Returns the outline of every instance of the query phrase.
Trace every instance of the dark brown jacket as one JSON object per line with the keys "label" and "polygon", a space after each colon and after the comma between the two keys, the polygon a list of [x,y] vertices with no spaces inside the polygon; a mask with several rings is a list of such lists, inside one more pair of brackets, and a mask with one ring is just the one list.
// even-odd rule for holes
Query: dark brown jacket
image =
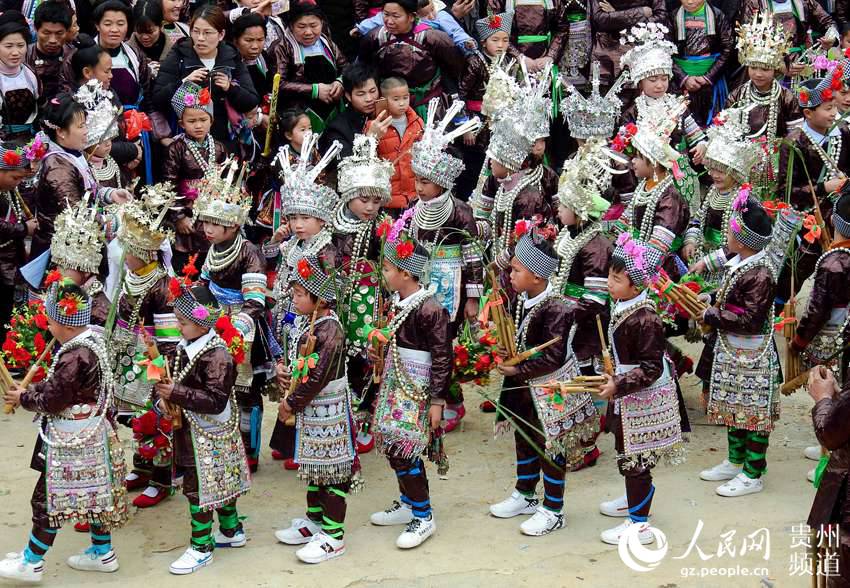
{"label": "dark brown jacket", "polygon": [[[310,106],[313,101],[312,94],[312,84],[320,82],[329,83],[322,80],[314,80],[308,79],[305,69],[304,60],[301,56],[301,47],[287,28],[282,38],[272,48],[277,69],[276,71],[281,74],[280,90],[278,102],[278,111],[282,112],[288,108],[296,107],[305,108]],[[322,35],[321,40],[331,55],[334,68],[340,73],[347,63],[347,59],[334,42],[327,35]]]}
{"label": "dark brown jacket", "polygon": [[[749,83],[745,82],[732,91],[727,100],[727,107],[752,107],[748,115],[750,132],[754,134],[760,132],[765,134],[769,115],[769,105],[753,104],[749,98]],[[797,99],[789,89],[780,86],[780,91],[776,127],[776,137],[771,137],[772,140],[777,137],[781,138],[788,134],[788,124],[800,120],[802,116]]]}
{"label": "dark brown jacket", "polygon": [[[13,286],[18,269],[23,265],[25,258],[24,242],[27,232],[23,219],[16,219],[14,213],[10,213],[9,197],[18,198],[15,194],[8,193],[0,195],[0,284],[9,287]],[[9,221],[5,220],[8,215]]]}
{"label": "dark brown jacket", "polygon": [[[543,5],[543,1],[535,5],[519,5],[515,2],[503,0],[488,0],[488,11],[493,14],[499,14],[511,9],[514,13],[510,39],[512,47],[530,59],[535,59],[546,56],[552,59],[553,63],[558,64],[565,48],[569,29],[569,23],[566,12],[567,5],[558,0],[553,0],[553,9],[546,9]],[[518,37],[532,35],[550,36],[549,42],[519,43]]]}
{"label": "dark brown jacket", "polygon": [[[299,382],[292,394],[286,399],[293,412],[302,412],[312,401],[330,382],[345,376],[346,357],[345,340],[345,334],[339,323],[333,320],[327,320],[316,324],[314,334],[316,341],[314,351],[319,357],[315,367],[309,370],[306,382]],[[299,350],[309,334],[305,333],[298,342]]]}
{"label": "dark brown jacket", "polygon": [[[850,384],[845,383],[843,389],[833,397],[819,400],[812,409],[812,420],[816,436],[821,445],[830,451],[829,461],[814,498],[807,522],[813,529],[819,529],[821,525],[832,523],[840,523],[844,535],[844,527],[850,523],[850,485],[847,478],[850,473],[850,408]],[[845,580],[850,581],[850,570],[845,566],[839,570]],[[844,558],[840,564],[848,563]]]}
{"label": "dark brown jacket", "polygon": [[[217,286],[242,292],[242,275],[248,273],[265,274],[266,262],[259,248],[252,243],[246,240],[243,244],[240,252],[230,266],[218,272],[211,272],[201,278],[206,282],[215,282]],[[257,300],[250,299],[245,301],[241,311],[247,313],[255,321],[261,317],[265,310],[265,305],[261,304]],[[224,244],[225,248],[230,244]]]}
{"label": "dark brown jacket", "polygon": [[[806,311],[799,320],[794,339],[794,345],[799,349],[805,348],[808,344],[820,331],[830,317],[831,311],[836,308],[846,308],[850,302],[850,255],[845,251],[835,251],[822,258],[815,276],[814,281]],[[845,241],[836,245],[836,247],[845,247],[850,246],[850,241]]]}
{"label": "dark brown jacket", "polygon": [[398,346],[409,349],[427,352],[431,354],[431,376],[429,390],[431,398],[447,400],[449,387],[451,380],[453,360],[452,349],[452,342],[449,336],[449,320],[448,313],[434,297],[429,297],[417,310],[405,320],[395,333]]}
{"label": "dark brown jacket", "polygon": [[[774,14],[774,20],[782,24],[790,39],[792,48],[806,45],[808,29],[812,29],[815,33],[824,34],[828,28],[835,25],[835,20],[814,0],[792,0],[796,5],[795,10],[799,12],[799,18],[792,13]],[[769,0],[742,0],[739,11],[738,22],[743,23],[750,23],[757,13],[768,13],[772,12]]]}
{"label": "dark brown jacket", "polygon": [[[194,412],[207,415],[216,415],[224,411],[231,397],[231,392],[236,380],[236,367],[230,354],[225,347],[218,347],[204,353],[196,362],[192,369],[179,383],[175,383],[170,401],[176,405]],[[174,432],[175,464],[185,467],[195,467],[195,456],[189,423],[184,421],[185,425]],[[188,364],[189,360],[184,349],[178,348],[179,356],[178,369]],[[231,405],[231,411],[239,410],[235,405]]]}
{"label": "dark brown jacket", "polygon": [[[786,186],[790,185],[790,203],[796,210],[812,210],[814,201],[808,178],[810,178],[824,219],[830,219],[833,205],[824,187],[824,182],[830,175],[821,157],[810,140],[800,126],[789,131],[786,139],[798,149],[802,158],[795,156],[793,169],[790,178],[787,172],[789,158],[792,152],[790,147],[783,143],[780,147],[780,156],[778,186],[780,194],[786,194]],[[835,158],[839,170],[844,171],[850,169],[850,129],[841,125],[838,129],[841,134],[841,151]],[[821,147],[827,152],[827,141]]]}
{"label": "dark brown jacket", "polygon": [[[149,289],[139,307],[138,322],[131,327],[137,328],[143,323],[148,330],[154,327],[154,314],[168,314],[173,312],[173,307],[170,299],[169,284],[170,276],[163,276]],[[122,293],[119,299],[117,313],[117,318],[125,322],[131,318],[137,300]],[[162,355],[173,358],[173,353],[176,343],[158,343],[159,350]]]}

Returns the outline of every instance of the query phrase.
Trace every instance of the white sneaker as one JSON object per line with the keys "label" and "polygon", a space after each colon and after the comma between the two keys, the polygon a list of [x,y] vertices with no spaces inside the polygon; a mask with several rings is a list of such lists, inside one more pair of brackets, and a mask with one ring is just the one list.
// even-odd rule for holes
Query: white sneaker
{"label": "white sneaker", "polygon": [[738,465],[730,463],[727,459],[724,459],[722,463],[709,469],[701,471],[700,478],[705,481],[718,481],[731,480],[743,472],[743,464]]}
{"label": "white sneaker", "polygon": [[410,505],[400,503],[397,501],[393,501],[393,505],[386,510],[374,513],[370,516],[370,520],[373,525],[384,526],[409,524],[414,518]]}
{"label": "white sneaker", "polygon": [[811,468],[807,473],[807,478],[808,482],[813,483],[814,483],[815,477],[816,468]]}
{"label": "white sneaker", "polygon": [[631,519],[627,519],[617,526],[613,528],[603,531],[600,536],[601,539],[604,543],[612,545],[619,545],[621,536],[634,524],[638,524],[642,526],[638,531],[638,540],[643,545],[647,545],[652,543],[654,539],[654,535],[650,532],[648,523],[634,523]]}
{"label": "white sneaker", "polygon": [[40,583],[43,573],[43,562],[34,563],[26,562],[22,553],[7,553],[6,558],[0,561],[0,578],[3,578],[25,583]]}
{"label": "white sneaker", "polygon": [[247,542],[247,538],[244,530],[240,530],[231,537],[229,537],[219,530],[215,532],[214,537],[216,547],[227,548],[240,548],[246,545]]}
{"label": "white sneaker", "polygon": [[539,506],[536,510],[535,514],[520,525],[520,529],[523,534],[531,536],[540,536],[545,535],[553,531],[564,527],[564,518],[563,514],[554,512],[543,506]]}
{"label": "white sneaker", "polygon": [[761,492],[763,489],[763,482],[761,478],[757,479],[748,478],[744,473],[740,473],[732,479],[716,489],[716,493],[721,496],[728,497],[736,497]]}
{"label": "white sneaker", "polygon": [[308,519],[300,518],[293,519],[289,528],[279,530],[274,533],[279,542],[290,545],[298,545],[308,543],[321,529],[316,523]]}
{"label": "white sneaker", "polygon": [[345,547],[344,540],[331,537],[323,532],[320,532],[313,535],[312,539],[303,547],[296,551],[296,557],[303,562],[313,564],[320,563],[340,556],[345,553]]}
{"label": "white sneaker", "polygon": [[506,499],[489,507],[491,515],[500,518],[509,518],[520,515],[532,515],[536,512],[539,501],[537,498],[525,496],[515,489],[510,496]]}
{"label": "white sneaker", "polygon": [[623,495],[613,500],[601,502],[599,508],[601,514],[611,517],[627,517],[629,508],[626,494]]}
{"label": "white sneaker", "polygon": [[436,532],[436,524],[432,513],[428,518],[414,517],[408,524],[404,532],[401,533],[396,542],[397,547],[404,549],[409,549],[414,548],[420,545],[432,535]]}
{"label": "white sneaker", "polygon": [[815,461],[819,461],[821,457],[821,446],[816,445],[814,446],[810,446],[805,448],[804,453],[805,458]]}
{"label": "white sneaker", "polygon": [[70,556],[67,561],[68,565],[75,570],[100,572],[109,573],[119,570],[119,563],[116,554],[112,549],[107,553],[103,555],[98,555],[90,548],[81,554]]}
{"label": "white sneaker", "polygon": [[183,575],[190,574],[212,563],[213,559],[213,552],[201,552],[191,547],[189,547],[182,555],[169,566],[169,570],[172,574],[179,575]]}

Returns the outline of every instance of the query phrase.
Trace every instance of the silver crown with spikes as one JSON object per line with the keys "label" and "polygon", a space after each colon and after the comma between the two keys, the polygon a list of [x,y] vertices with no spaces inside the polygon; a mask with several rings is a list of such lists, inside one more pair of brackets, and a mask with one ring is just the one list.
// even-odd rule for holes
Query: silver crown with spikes
{"label": "silver crown with spikes", "polygon": [[55,219],[55,231],[52,237],[50,248],[52,260],[60,267],[87,273],[97,273],[102,260],[102,248],[105,242],[105,237],[103,228],[97,217],[97,207],[92,205],[91,192],[86,192],[82,200],[62,211]]}
{"label": "silver crown with spikes", "polygon": [[749,112],[753,107],[744,108],[729,108],[718,113],[711,126],[706,131],[709,140],[704,158],[704,166],[714,169],[730,174],[740,183],[746,181],[759,156],[759,150],[749,137],[750,129],[748,120]]}
{"label": "silver crown with spikes", "polygon": [[373,136],[360,134],[355,136],[352,151],[352,155],[342,158],[338,166],[337,185],[342,201],[347,202],[359,196],[379,196],[385,204],[390,201],[391,195],[391,178],[394,172],[394,167],[392,163],[377,156],[377,141]]}
{"label": "silver crown with spikes", "polygon": [[608,209],[610,204],[602,195],[610,186],[614,175],[628,173],[628,159],[608,148],[605,139],[595,136],[579,148],[575,155],[564,163],[563,171],[559,179],[557,198],[561,204],[571,209],[583,220],[598,219]]}
{"label": "silver crown with spikes", "polygon": [[453,141],[468,132],[474,132],[481,128],[481,121],[476,117],[469,119],[448,132],[447,127],[463,109],[463,103],[457,100],[453,102],[441,120],[437,118],[437,111],[439,104],[439,98],[434,98],[429,101],[424,131],[421,139],[412,146],[412,169],[415,175],[428,180],[446,189],[451,188],[458,177],[465,168],[462,160],[444,151]]}
{"label": "silver crown with spikes", "polygon": [[343,146],[336,140],[315,166],[310,166],[310,155],[315,151],[319,138],[317,134],[307,132],[303,140],[299,161],[293,165],[290,162],[288,144],[279,151],[278,159],[281,170],[280,176],[283,183],[281,191],[283,215],[302,214],[330,222],[338,199],[336,192],[332,188],[315,182],[321,173],[339,153]]}
{"label": "silver crown with spikes", "polygon": [[531,147],[536,140],[549,135],[549,119],[551,112],[551,99],[545,95],[550,87],[551,65],[547,66],[537,74],[530,74],[522,62],[524,84],[521,85],[513,103],[493,124],[493,134],[486,154],[513,172],[519,170],[530,151]]}
{"label": "silver crown with spikes", "polygon": [[75,101],[82,105],[86,111],[87,138],[86,148],[94,146],[106,140],[116,138],[119,133],[117,118],[122,110],[112,102],[112,92],[104,89],[100,81],[93,79],[87,82],[78,89],[74,96]]}
{"label": "silver crown with spikes", "polygon": [[117,236],[120,242],[128,253],[145,260],[152,261],[163,242],[172,236],[172,232],[163,226],[166,216],[176,199],[176,193],[173,185],[168,183],[145,186],[139,196],[118,207],[118,215],[120,224]]}
{"label": "silver crown with spikes", "polygon": [[568,95],[561,101],[561,109],[567,122],[572,137],[585,140],[596,137],[603,138],[609,138],[614,134],[623,104],[618,95],[623,85],[628,79],[628,73],[624,70],[614,83],[605,96],[600,95],[600,64],[597,60],[591,64],[591,94],[586,98],[570,83],[566,82],[565,78],[561,76],[561,82]]}
{"label": "silver crown with spikes", "polygon": [[252,202],[250,194],[244,189],[244,180],[247,168],[247,163],[243,163],[241,169],[235,156],[229,156],[214,173],[208,173],[198,184],[198,195],[195,201],[194,206],[199,220],[226,227],[240,227],[247,221]]}
{"label": "silver crown with spikes", "polygon": [[682,116],[686,110],[688,101],[684,96],[667,99],[649,101],[646,107],[641,109],[636,124],[638,129],[632,140],[632,145],[654,165],[659,164],[670,170],[681,155],[670,145],[671,135],[677,127]]}
{"label": "silver crown with spikes", "polygon": [[501,116],[506,113],[515,102],[522,90],[513,73],[518,63],[505,53],[499,55],[493,59],[488,69],[489,77],[485,87],[485,91],[482,99],[481,114],[487,118],[489,127],[492,127]]}
{"label": "silver crown with spikes", "polygon": [[784,56],[788,53],[791,43],[789,36],[782,24],[775,19],[771,13],[762,12],[754,15],[751,22],[739,24],[736,29],[738,36],[736,46],[741,64],[745,66],[751,66],[769,69],[781,69],[784,65]]}

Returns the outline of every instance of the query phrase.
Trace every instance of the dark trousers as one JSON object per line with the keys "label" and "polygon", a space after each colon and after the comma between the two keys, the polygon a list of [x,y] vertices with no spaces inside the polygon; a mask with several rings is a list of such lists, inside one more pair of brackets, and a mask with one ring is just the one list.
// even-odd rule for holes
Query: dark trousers
{"label": "dark trousers", "polygon": [[326,534],[337,539],[342,539],[344,535],[344,524],[347,507],[347,494],[350,488],[350,482],[326,485],[320,485],[311,480],[308,485],[306,497],[307,503],[307,517],[321,527]]}
{"label": "dark trousers", "polygon": [[411,507],[414,515],[419,518],[427,518],[431,513],[431,508],[428,481],[423,460],[418,456],[414,458],[388,457],[390,467],[395,471],[398,481],[401,502]]}

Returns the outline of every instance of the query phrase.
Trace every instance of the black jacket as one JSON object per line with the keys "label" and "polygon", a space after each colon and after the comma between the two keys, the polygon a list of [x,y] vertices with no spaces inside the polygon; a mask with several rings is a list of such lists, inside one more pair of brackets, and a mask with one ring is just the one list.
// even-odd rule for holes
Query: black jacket
{"label": "black jacket", "polygon": [[342,145],[342,150],[339,156],[340,158],[350,156],[352,152],[354,137],[357,134],[362,134],[367,121],[367,116],[357,111],[349,105],[347,108],[332,119],[322,134],[319,147],[324,153],[334,140],[338,140]]}
{"label": "black jacket", "polygon": [[[250,76],[236,49],[229,44],[223,42],[219,45],[215,68],[231,68],[232,82],[230,88],[226,93],[213,84],[210,77],[208,82],[214,107],[214,120],[211,133],[215,139],[230,146],[227,110],[223,97],[227,100],[232,108],[239,113],[247,113],[259,105],[259,99]],[[164,113],[172,113],[171,100],[186,76],[196,69],[204,67],[194,50],[190,38],[184,38],[177,42],[172,50],[162,63],[154,84],[152,100],[156,109]]]}

